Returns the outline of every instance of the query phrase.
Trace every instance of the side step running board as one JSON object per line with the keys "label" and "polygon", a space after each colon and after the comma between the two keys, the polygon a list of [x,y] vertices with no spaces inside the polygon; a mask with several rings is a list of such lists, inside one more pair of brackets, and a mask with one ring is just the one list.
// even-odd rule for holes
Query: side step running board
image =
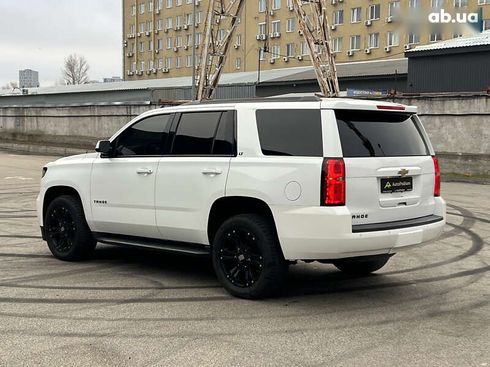
{"label": "side step running board", "polygon": [[130,246],[155,249],[165,251],[199,256],[208,255],[210,254],[210,247],[205,245],[192,243],[173,241],[168,241],[164,240],[140,237],[96,232],[92,233],[98,242],[108,244]]}

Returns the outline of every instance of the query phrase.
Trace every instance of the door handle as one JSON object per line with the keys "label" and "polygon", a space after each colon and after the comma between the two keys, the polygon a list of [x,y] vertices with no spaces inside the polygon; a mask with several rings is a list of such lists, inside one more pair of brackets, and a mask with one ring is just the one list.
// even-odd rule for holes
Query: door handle
{"label": "door handle", "polygon": [[212,176],[221,174],[223,172],[219,169],[215,168],[206,168],[202,170],[202,174],[207,175],[208,175]]}
{"label": "door handle", "polygon": [[140,168],[138,169],[137,169],[136,173],[140,175],[145,175],[145,176],[153,173],[153,170],[148,168]]}

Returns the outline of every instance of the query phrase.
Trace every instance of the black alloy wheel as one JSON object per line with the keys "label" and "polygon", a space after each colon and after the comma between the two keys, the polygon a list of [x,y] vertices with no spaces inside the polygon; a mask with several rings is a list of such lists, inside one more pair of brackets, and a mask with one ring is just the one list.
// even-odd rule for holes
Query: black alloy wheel
{"label": "black alloy wheel", "polygon": [[49,248],[54,256],[62,260],[71,261],[81,260],[88,257],[93,251],[96,245],[96,241],[93,236],[87,224],[81,202],[77,197],[67,195],[63,195],[56,198],[49,204],[44,217],[44,223],[47,243]]}
{"label": "black alloy wheel", "polygon": [[232,217],[225,221],[218,230],[214,238],[212,249],[213,266],[217,275],[218,279],[228,292],[237,297],[252,299],[267,297],[278,293],[282,288],[287,270],[287,263],[284,259],[272,220],[257,214],[241,214]]}

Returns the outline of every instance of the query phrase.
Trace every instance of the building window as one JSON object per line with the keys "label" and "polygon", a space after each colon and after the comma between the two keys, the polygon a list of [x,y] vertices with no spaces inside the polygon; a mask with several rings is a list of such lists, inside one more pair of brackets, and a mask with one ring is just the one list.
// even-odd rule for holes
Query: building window
{"label": "building window", "polygon": [[466,8],[468,5],[468,0],[454,0],[454,7],[459,8]]}
{"label": "building window", "polygon": [[182,22],[182,17],[183,16],[180,15],[176,16],[176,27],[181,27],[183,25]]}
{"label": "building window", "polygon": [[136,26],[135,24],[131,24],[130,27],[130,32],[131,34],[135,34],[136,32]]}
{"label": "building window", "polygon": [[163,26],[163,21],[162,19],[158,19],[157,22],[157,30],[162,30]]}
{"label": "building window", "polygon": [[195,45],[200,45],[201,43],[202,36],[201,33],[196,33]]}
{"label": "building window", "polygon": [[378,20],[380,17],[380,4],[373,4],[375,5],[370,5],[368,9],[368,19],[371,20]]}
{"label": "building window", "polygon": [[265,12],[266,10],[266,0],[259,0],[258,3],[259,12]]}
{"label": "building window", "polygon": [[167,57],[165,60],[165,66],[168,70],[169,69],[172,67],[172,59],[171,57]]}
{"label": "building window", "polygon": [[144,14],[145,10],[145,3],[140,3],[139,7],[140,11],[140,14]]}
{"label": "building window", "polygon": [[163,41],[162,39],[158,39],[157,42],[157,48],[158,50],[162,50],[163,48]]}
{"label": "building window", "polygon": [[154,5],[153,1],[150,1],[148,4],[148,10],[149,12],[153,12],[153,9]]}
{"label": "building window", "polygon": [[176,58],[176,68],[181,68],[182,64],[181,66],[181,61],[182,61],[180,56]]}
{"label": "building window", "polygon": [[301,56],[305,56],[310,54],[309,53],[307,42],[302,42],[300,45],[300,50]]}
{"label": "building window", "polygon": [[193,46],[192,38],[192,34],[187,34],[186,37],[186,45],[190,47],[191,46]]}
{"label": "building window", "polygon": [[379,48],[379,33],[371,33],[369,34],[368,35],[368,48]]}
{"label": "building window", "polygon": [[482,31],[490,30],[490,19],[485,19],[487,20],[483,20],[483,27]]}
{"label": "building window", "polygon": [[286,46],[286,55],[289,59],[290,58],[295,56],[295,47],[296,47],[294,43],[288,43]]}
{"label": "building window", "polygon": [[286,28],[286,32],[293,32],[295,31],[296,19],[297,18],[289,18],[287,19]]}
{"label": "building window", "polygon": [[351,11],[351,23],[357,23],[361,22],[361,7],[356,7],[358,8],[352,8]]}
{"label": "building window", "polygon": [[275,33],[280,33],[280,20],[276,20],[278,21],[273,21],[272,24],[272,32]]}
{"label": "building window", "polygon": [[263,35],[266,34],[266,23],[259,23],[258,26],[258,33],[259,35]]}
{"label": "building window", "polygon": [[196,13],[196,24],[201,24],[202,20],[202,12],[200,11]]}
{"label": "building window", "polygon": [[431,0],[431,8],[436,9],[441,8],[443,4],[444,0]]}
{"label": "building window", "polygon": [[167,19],[166,17],[166,29],[171,29],[173,26],[173,19],[172,17],[168,17]]}
{"label": "building window", "polygon": [[353,35],[355,36],[350,36],[350,50],[352,51],[356,50],[360,50],[361,46],[361,39],[360,35]]}
{"label": "building window", "polygon": [[408,44],[419,44],[420,42],[420,35],[418,33],[412,32],[408,34]]}
{"label": "building window", "polygon": [[134,16],[136,15],[136,5],[132,5],[131,8],[131,15]]}
{"label": "building window", "polygon": [[139,26],[139,31],[140,33],[144,33],[145,31],[145,23],[140,23]]}
{"label": "building window", "polygon": [[161,10],[163,7],[163,0],[158,0],[157,5],[157,10]]}
{"label": "building window", "polygon": [[429,39],[430,42],[437,42],[442,40],[442,34],[439,32],[434,32],[430,34]]}
{"label": "building window", "polygon": [[186,67],[192,67],[192,55],[187,55],[186,58]]}
{"label": "building window", "polygon": [[237,34],[236,36],[236,40],[235,44],[238,46],[241,46],[241,34]]}
{"label": "building window", "polygon": [[145,71],[145,61],[141,61],[140,64],[140,69],[141,71]]}
{"label": "building window", "polygon": [[179,48],[182,47],[183,43],[182,40],[182,36],[177,36],[176,39],[175,46]]}
{"label": "building window", "polygon": [[166,40],[166,47],[167,49],[171,49],[173,46],[173,42],[171,37],[168,37]]}
{"label": "building window", "polygon": [[147,24],[147,31],[149,32],[153,30],[153,21],[148,21]]}
{"label": "building window", "polygon": [[131,70],[132,72],[136,72],[136,62],[132,62],[134,63],[131,63]]}
{"label": "building window", "polygon": [[176,6],[181,6],[182,4],[182,0],[176,0]]}
{"label": "building window", "polygon": [[226,34],[226,30],[224,29],[219,29],[217,36],[217,41],[222,43],[225,38]]}
{"label": "building window", "polygon": [[166,0],[166,6],[167,8],[171,8],[173,5],[173,0]]}
{"label": "building window", "polygon": [[490,0],[478,0],[478,5],[481,5],[490,4]]}
{"label": "building window", "polygon": [[260,47],[259,50],[259,60],[264,60],[265,58],[265,53],[264,48]]}
{"label": "building window", "polygon": [[149,69],[153,69],[154,67],[154,61],[152,60],[150,60],[149,59],[148,64]]}
{"label": "building window", "polygon": [[[337,10],[333,12],[333,25],[339,25],[343,24],[344,20],[343,15],[343,10]],[[308,20],[311,24],[311,21],[308,17]]]}
{"label": "building window", "polygon": [[149,41],[148,42],[148,51],[153,51],[153,41],[151,40]]}
{"label": "building window", "polygon": [[390,17],[394,17],[398,15],[400,11],[400,2],[398,1],[393,1],[389,3],[389,7],[388,16]]}
{"label": "building window", "polygon": [[397,32],[388,32],[387,35],[387,46],[391,47],[400,45],[399,44],[399,33]]}
{"label": "building window", "polygon": [[277,10],[281,8],[281,0],[272,0],[272,10]]}
{"label": "building window", "polygon": [[143,53],[145,49],[144,46],[144,42],[139,42],[139,52],[142,53]]}
{"label": "building window", "polygon": [[273,45],[271,48],[271,59],[276,59],[280,57],[280,46],[278,45]]}
{"label": "building window", "polygon": [[235,69],[241,69],[241,57],[240,59],[239,57],[235,59]]}
{"label": "building window", "polygon": [[342,51],[342,37],[337,37],[332,39],[332,51],[337,53]]}
{"label": "building window", "polygon": [[420,0],[409,0],[409,8],[414,8],[412,9],[419,8],[420,8]]}
{"label": "building window", "polygon": [[191,26],[193,22],[192,15],[194,14],[190,13],[186,13],[188,14],[185,14],[185,24]]}

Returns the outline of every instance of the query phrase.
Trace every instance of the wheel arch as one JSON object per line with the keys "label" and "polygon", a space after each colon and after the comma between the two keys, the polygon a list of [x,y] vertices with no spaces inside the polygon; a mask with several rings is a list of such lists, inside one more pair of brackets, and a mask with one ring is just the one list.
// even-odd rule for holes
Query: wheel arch
{"label": "wheel arch", "polygon": [[85,213],[85,208],[83,208],[83,201],[81,200],[81,196],[79,192],[74,188],[70,186],[62,185],[57,186],[53,186],[47,189],[44,195],[43,202],[43,207],[42,211],[43,217],[43,223],[44,221],[45,215],[48,207],[51,202],[56,198],[63,195],[68,195],[76,197],[80,202]]}
{"label": "wheel arch", "polygon": [[264,201],[255,197],[239,196],[230,196],[228,197],[222,197],[214,201],[211,207],[208,217],[207,234],[210,245],[212,245],[216,232],[223,222],[234,215],[243,214],[257,214],[262,215],[271,221],[276,236],[278,240],[277,229],[272,211],[268,204]]}

